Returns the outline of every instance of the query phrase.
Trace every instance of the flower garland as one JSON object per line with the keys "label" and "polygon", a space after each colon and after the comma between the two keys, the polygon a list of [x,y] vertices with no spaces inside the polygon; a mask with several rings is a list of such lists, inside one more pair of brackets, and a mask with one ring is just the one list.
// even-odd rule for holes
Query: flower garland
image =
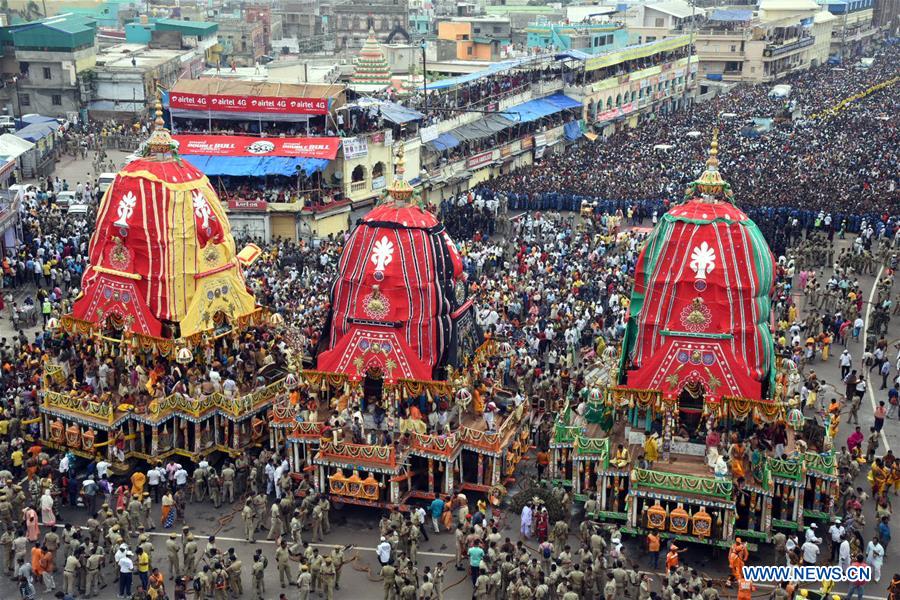
{"label": "flower garland", "polygon": [[732,481],[724,481],[708,478],[668,473],[643,469],[633,469],[631,478],[632,483],[660,489],[709,495],[724,498],[732,498],[733,486]]}

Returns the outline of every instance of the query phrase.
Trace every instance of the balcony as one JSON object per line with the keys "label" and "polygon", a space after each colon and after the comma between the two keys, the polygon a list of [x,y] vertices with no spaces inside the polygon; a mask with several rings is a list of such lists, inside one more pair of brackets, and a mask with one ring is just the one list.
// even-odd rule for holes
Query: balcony
{"label": "balcony", "polygon": [[815,42],[815,38],[812,36],[802,38],[780,43],[767,44],[763,52],[763,56],[767,58],[776,58],[798,50],[812,46]]}
{"label": "balcony", "polygon": [[368,188],[368,182],[364,180],[350,183],[350,194],[366,191]]}

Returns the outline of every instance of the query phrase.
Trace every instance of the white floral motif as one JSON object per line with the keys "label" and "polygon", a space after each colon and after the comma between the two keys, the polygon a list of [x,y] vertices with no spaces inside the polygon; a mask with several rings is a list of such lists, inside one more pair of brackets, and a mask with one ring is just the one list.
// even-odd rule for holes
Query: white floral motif
{"label": "white floral motif", "polygon": [[697,279],[705,280],[707,275],[714,269],[716,257],[715,252],[706,242],[702,242],[700,246],[694,248],[691,255],[690,267],[695,273]]}
{"label": "white floral motif", "polygon": [[209,231],[209,222],[211,214],[211,209],[208,203],[202,193],[196,190],[193,194],[192,200],[195,216],[202,220],[202,227],[204,231]]}
{"label": "white floral motif", "polygon": [[134,211],[137,201],[137,197],[130,191],[120,198],[117,208],[118,220],[113,224],[118,227],[127,228],[128,226],[128,222]]}
{"label": "white floral motif", "polygon": [[391,262],[394,251],[394,244],[385,236],[384,236],[375,243],[370,260],[375,266],[375,271],[384,271],[385,267]]}

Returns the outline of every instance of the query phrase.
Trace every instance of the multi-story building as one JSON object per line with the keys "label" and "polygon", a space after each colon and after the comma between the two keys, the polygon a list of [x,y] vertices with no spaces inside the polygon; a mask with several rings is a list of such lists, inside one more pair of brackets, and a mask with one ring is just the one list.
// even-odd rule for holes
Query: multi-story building
{"label": "multi-story building", "polygon": [[266,52],[272,52],[271,40],[276,39],[281,39],[283,36],[283,22],[282,15],[277,12],[273,12],[270,7],[258,5],[249,5],[243,12],[244,19],[249,23],[253,23],[258,22],[262,24],[263,30],[264,45]]}
{"label": "multi-story building", "polygon": [[837,17],[833,30],[831,40],[831,55],[842,59],[860,55],[864,53],[875,36],[879,33],[879,29],[874,20],[875,0],[821,0],[821,4],[831,13]]}
{"label": "multi-story building", "polygon": [[889,36],[895,37],[900,30],[900,0],[875,0],[873,10],[873,24]]}
{"label": "multi-story building", "polygon": [[[323,21],[319,9],[320,3],[313,0],[285,0],[273,12],[281,17],[282,31],[282,37],[296,39],[300,53],[317,51],[324,46],[321,39],[323,35]],[[278,53],[279,49],[273,47],[272,51]]]}
{"label": "multi-story building", "polygon": [[591,54],[596,54],[612,51],[627,45],[628,39],[628,33],[622,23],[570,23],[551,24],[532,24],[525,29],[527,37],[526,46],[530,49],[555,50],[559,51],[576,50]]}
{"label": "multi-story building", "polygon": [[396,30],[409,31],[409,0],[340,0],[328,6],[323,5],[322,10],[329,10],[330,14],[327,24],[328,30],[334,37],[337,50],[359,50],[366,40],[370,27],[374,32],[378,41],[385,42],[390,34]]}
{"label": "multi-story building", "polygon": [[[145,44],[154,47],[163,47],[171,49],[194,49],[203,59],[198,66],[202,68],[206,64],[216,64],[214,47],[218,44],[218,24],[213,22],[205,22],[171,19],[161,19],[153,21],[144,18],[138,21],[126,24],[125,29],[125,42],[129,44]],[[192,70],[187,74],[194,77],[200,73],[196,70]]]}
{"label": "multi-story building", "polygon": [[218,41],[222,48],[222,55],[226,64],[221,65],[223,68],[232,64],[245,67],[254,66],[266,53],[266,41],[263,23],[259,21],[251,22],[246,21],[239,17],[224,18],[220,16],[217,20],[219,26]]}
{"label": "multi-story building", "polygon": [[0,29],[0,39],[5,57],[3,70],[6,80],[14,79],[14,86],[7,86],[5,104],[11,108],[11,114],[37,113],[50,116],[65,116],[80,109],[84,101],[88,100],[90,87],[88,75],[96,60],[95,40],[96,36],[96,22],[92,19],[77,15],[67,14]]}
{"label": "multi-story building", "polygon": [[705,10],[683,0],[671,0],[666,2],[652,3],[637,3],[629,5],[625,12],[625,20],[631,43],[639,44],[665,38],[675,32],[682,32],[689,28],[691,22],[701,18],[705,14]]}
{"label": "multi-story building", "polygon": [[88,106],[89,116],[96,120],[110,119],[130,124],[143,115],[156,96],[157,86],[167,89],[176,81],[192,61],[202,61],[202,54],[198,55],[195,49],[175,49],[151,48],[145,45],[127,43],[110,47],[98,54],[92,81],[92,99]]}
{"label": "multi-story building", "polygon": [[456,41],[456,59],[461,60],[472,60],[493,61],[498,59],[501,55],[502,47],[511,44],[511,29],[509,19],[504,17],[457,17],[446,20],[438,20],[437,25],[437,36],[439,40]]}
{"label": "multi-story building", "polygon": [[700,64],[700,77],[714,81],[737,82],[771,82],[790,72],[804,69],[825,62],[829,56],[821,43],[817,44],[817,37],[831,38],[831,31],[835,21],[815,18],[820,8],[811,0],[762,0],[757,14],[747,10],[713,12],[706,24],[695,31],[695,48]]}

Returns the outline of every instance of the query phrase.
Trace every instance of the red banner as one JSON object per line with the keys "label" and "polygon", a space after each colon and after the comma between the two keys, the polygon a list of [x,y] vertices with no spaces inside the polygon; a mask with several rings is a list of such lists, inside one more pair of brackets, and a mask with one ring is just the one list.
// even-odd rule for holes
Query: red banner
{"label": "red banner", "polygon": [[334,160],[342,142],[340,138],[330,137],[263,138],[250,136],[206,135],[173,135],[173,139],[178,143],[178,152],[183,155],[228,156],[271,156],[317,158]]}
{"label": "red banner", "polygon": [[328,113],[330,100],[326,98],[276,97],[262,96],[245,96],[170,92],[169,97],[169,107],[173,109],[201,111],[216,111],[285,114],[323,115]]}
{"label": "red banner", "polygon": [[234,211],[260,211],[265,212],[267,209],[267,201],[260,199],[251,199],[233,198],[228,200],[228,209]]}

